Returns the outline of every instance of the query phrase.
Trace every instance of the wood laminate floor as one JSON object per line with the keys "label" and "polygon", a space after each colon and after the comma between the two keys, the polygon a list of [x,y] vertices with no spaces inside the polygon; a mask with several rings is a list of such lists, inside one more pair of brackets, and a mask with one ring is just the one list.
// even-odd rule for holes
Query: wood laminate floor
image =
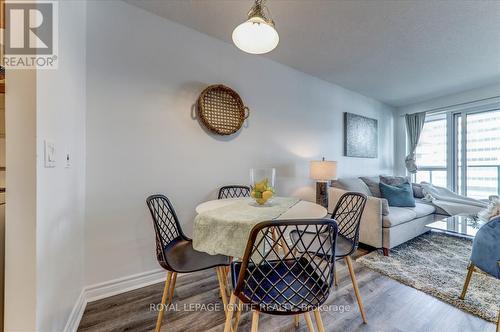
{"label": "wood laminate floor", "polygon": [[[326,304],[331,310],[321,312],[326,331],[473,331],[484,332],[495,331],[495,325],[482,319],[462,311],[431,296],[407,286],[356,263],[354,265],[369,324],[363,324],[358,309],[347,268],[342,261],[337,264],[339,287],[334,290]],[[103,331],[152,331],[155,327],[157,312],[150,310],[150,305],[160,303],[164,284],[160,283],[89,303],[86,308],[78,331],[84,332]],[[165,315],[162,328],[164,332],[196,331],[210,332],[223,331],[224,315],[223,311],[195,310],[193,305],[220,304],[218,283],[214,269],[207,271],[178,276],[173,303],[177,308],[167,311]],[[293,318],[286,316],[273,316],[262,314],[259,321],[259,331],[265,332],[280,331],[308,331],[303,317],[299,327],[295,329]],[[247,312],[241,316],[239,331],[250,331],[251,315]]]}

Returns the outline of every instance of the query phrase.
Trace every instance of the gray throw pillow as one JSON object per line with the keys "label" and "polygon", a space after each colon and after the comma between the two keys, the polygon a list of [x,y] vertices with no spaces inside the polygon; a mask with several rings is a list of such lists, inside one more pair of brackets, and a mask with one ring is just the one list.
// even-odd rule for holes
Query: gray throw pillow
{"label": "gray throw pillow", "polygon": [[412,183],[413,194],[415,198],[424,198],[425,196],[423,192],[423,187],[420,185],[422,184]]}
{"label": "gray throw pillow", "polygon": [[380,182],[393,186],[398,186],[404,183],[411,183],[409,175],[408,177],[404,176],[382,176],[381,174],[380,178]]}
{"label": "gray throw pillow", "polygon": [[372,196],[380,198],[382,197],[379,187],[379,181],[380,183],[379,177],[375,176],[376,177],[360,177],[360,178],[368,187],[370,191]]}

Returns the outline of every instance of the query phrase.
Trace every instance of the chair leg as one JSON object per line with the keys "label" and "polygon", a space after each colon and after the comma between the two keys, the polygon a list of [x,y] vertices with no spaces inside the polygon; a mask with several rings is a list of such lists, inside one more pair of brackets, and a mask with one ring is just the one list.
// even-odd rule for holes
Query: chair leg
{"label": "chair leg", "polygon": [[158,314],[155,332],[159,332],[160,330],[163,318],[165,307],[166,302],[170,287],[170,283],[172,276],[172,272],[168,271],[164,287],[164,289],[162,297],[160,310]]}
{"label": "chair leg", "polygon": [[309,332],[315,332],[314,329],[311,317],[310,316],[309,312],[306,312],[303,314],[308,328]]}
{"label": "chair leg", "polygon": [[230,332],[231,330],[231,324],[233,313],[233,308],[236,300],[236,296],[233,294],[231,294],[230,300],[226,316],[226,321],[225,323],[224,332]]}
{"label": "chair leg", "polygon": [[313,311],[315,318],[318,330],[318,332],[324,332],[324,326],[322,320],[321,315],[318,309],[317,309]]}
{"label": "chair leg", "polygon": [[[226,275],[229,275],[230,273],[230,265],[228,265],[226,268]],[[230,264],[232,263],[233,259],[233,257],[231,256],[229,256],[229,264]]]}
{"label": "chair leg", "polygon": [[497,325],[496,332],[500,332],[500,310],[498,316],[497,321]]}
{"label": "chair leg", "polygon": [[177,272],[174,272],[172,275],[170,290],[168,304],[171,304],[173,299],[174,294],[174,290],[176,283],[177,276]]}
{"label": "chair leg", "polygon": [[252,317],[252,321],[251,332],[257,332],[258,330],[259,312],[255,310],[254,309]]}
{"label": "chair leg", "polygon": [[226,290],[226,294],[231,294],[231,290],[230,288],[228,279],[229,267],[221,267],[221,271],[223,271],[223,279]]}
{"label": "chair leg", "polygon": [[273,226],[271,233],[272,237],[273,245],[272,249],[277,253],[278,253],[278,249],[276,247],[282,246],[280,245],[282,244],[278,244],[278,235],[275,228]]}
{"label": "chair leg", "polygon": [[226,287],[224,281],[224,279],[225,267],[215,267],[219,284],[220,293],[224,308],[224,312],[227,314],[228,310],[227,302]]}
{"label": "chair leg", "polygon": [[462,300],[464,300],[469,284],[473,273],[475,269],[474,263],[470,262],[468,268],[468,272],[464,283],[462,292],[459,298]]}
{"label": "chair leg", "polygon": [[334,264],[334,283],[335,287],[338,287],[338,278],[337,273],[336,264]]}
{"label": "chair leg", "polygon": [[300,317],[299,315],[295,315],[294,317],[294,321],[295,327],[299,327],[300,323]]}
{"label": "chair leg", "polygon": [[499,312],[497,320],[497,325],[496,332],[500,332],[500,309]]}
{"label": "chair leg", "polygon": [[236,301],[237,307],[236,311],[235,320],[233,324],[233,332],[237,332],[240,318],[241,314],[241,312],[243,309],[243,307],[239,300],[237,299]]}
{"label": "chair leg", "polygon": [[367,323],[366,317],[362,301],[359,290],[351,260],[350,256],[345,256],[345,260],[347,264],[352,282],[359,308],[361,313],[362,319],[365,324]]}

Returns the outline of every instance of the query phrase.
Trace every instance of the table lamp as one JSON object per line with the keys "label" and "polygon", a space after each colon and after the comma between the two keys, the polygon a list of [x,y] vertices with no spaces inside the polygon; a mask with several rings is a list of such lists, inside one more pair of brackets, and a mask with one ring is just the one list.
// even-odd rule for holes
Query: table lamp
{"label": "table lamp", "polygon": [[321,161],[310,161],[310,178],[316,180],[316,203],[325,207],[328,208],[328,181],[336,178],[337,165],[337,161],[326,161],[324,157]]}

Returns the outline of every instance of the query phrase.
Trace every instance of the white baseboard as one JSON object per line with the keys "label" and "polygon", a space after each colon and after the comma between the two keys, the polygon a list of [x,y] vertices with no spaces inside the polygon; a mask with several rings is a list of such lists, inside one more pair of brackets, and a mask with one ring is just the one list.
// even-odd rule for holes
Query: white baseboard
{"label": "white baseboard", "polygon": [[82,289],[82,290],[77,300],[69,317],[66,325],[64,329],[64,331],[69,332],[76,332],[86,307],[85,293],[85,289]]}
{"label": "white baseboard", "polygon": [[85,287],[85,298],[87,302],[90,302],[105,298],[143,287],[158,283],[166,280],[166,271],[162,269],[157,269],[149,271],[105,282]]}
{"label": "white baseboard", "polygon": [[162,268],[153,270],[133,275],[85,287],[78,298],[69,317],[64,331],[69,332],[76,332],[86,307],[87,303],[140,288],[164,281],[166,277],[166,271]]}

